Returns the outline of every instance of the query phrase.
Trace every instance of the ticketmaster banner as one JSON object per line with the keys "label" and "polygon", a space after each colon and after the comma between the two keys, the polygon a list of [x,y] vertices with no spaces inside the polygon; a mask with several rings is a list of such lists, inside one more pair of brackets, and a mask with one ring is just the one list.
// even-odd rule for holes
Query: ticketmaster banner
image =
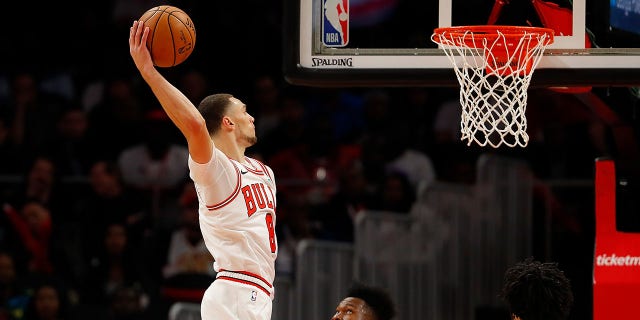
{"label": "ticketmaster banner", "polygon": [[640,233],[634,232],[622,232],[616,229],[616,194],[617,180],[614,161],[610,159],[597,159],[596,164],[595,191],[596,225],[595,250],[593,264],[593,320],[626,319],[636,317],[638,313],[637,305],[640,289]]}

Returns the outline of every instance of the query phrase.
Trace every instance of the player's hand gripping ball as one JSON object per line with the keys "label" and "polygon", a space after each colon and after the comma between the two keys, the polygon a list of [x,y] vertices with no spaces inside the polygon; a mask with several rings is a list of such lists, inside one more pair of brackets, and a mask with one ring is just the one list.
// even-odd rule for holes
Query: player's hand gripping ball
{"label": "player's hand gripping ball", "polygon": [[163,5],[149,9],[139,19],[145,26],[150,28],[146,44],[150,52],[154,65],[160,67],[170,67],[178,65],[186,60],[194,50],[196,39],[196,32],[194,24],[190,17],[182,10],[173,6]]}

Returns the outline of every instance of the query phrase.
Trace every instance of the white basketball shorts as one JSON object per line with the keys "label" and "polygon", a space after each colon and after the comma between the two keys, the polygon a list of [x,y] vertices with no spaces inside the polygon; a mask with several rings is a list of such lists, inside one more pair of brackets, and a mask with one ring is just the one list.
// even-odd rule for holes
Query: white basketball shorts
{"label": "white basketball shorts", "polygon": [[205,292],[201,304],[201,312],[202,320],[270,320],[272,312],[272,299],[263,291],[251,285],[220,279],[213,282]]}

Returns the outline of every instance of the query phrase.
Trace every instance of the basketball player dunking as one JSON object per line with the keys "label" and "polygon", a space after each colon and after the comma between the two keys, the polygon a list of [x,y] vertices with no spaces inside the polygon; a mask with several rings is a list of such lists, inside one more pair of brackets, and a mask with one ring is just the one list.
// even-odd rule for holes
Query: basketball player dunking
{"label": "basketball player dunking", "polygon": [[271,318],[274,289],[272,285],[275,274],[274,264],[277,253],[277,244],[274,231],[276,200],[276,187],[272,170],[260,162],[244,155],[246,148],[256,143],[254,118],[246,112],[246,105],[229,94],[217,94],[209,96],[202,100],[197,109],[184,94],[171,84],[155,69],[146,45],[148,30],[142,23],[135,21],[130,31],[129,45],[130,53],[137,68],[170,118],[185,136],[188,146],[190,176],[194,182],[198,193],[200,226],[206,245],[214,258],[214,268],[217,272],[217,278],[205,292],[201,306],[202,319],[218,319],[267,320]]}

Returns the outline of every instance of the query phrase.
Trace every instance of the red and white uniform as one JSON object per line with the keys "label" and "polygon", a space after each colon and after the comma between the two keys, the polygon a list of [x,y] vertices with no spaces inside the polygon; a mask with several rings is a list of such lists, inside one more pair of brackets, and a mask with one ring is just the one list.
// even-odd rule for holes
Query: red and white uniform
{"label": "red and white uniform", "polygon": [[[217,279],[205,293],[202,304],[203,319],[270,319],[271,311],[271,301],[274,296],[273,282],[275,275],[275,261],[277,254],[277,243],[275,232],[276,187],[273,173],[271,169],[257,160],[246,157],[244,164],[229,158],[218,149],[214,149],[212,158],[208,163],[200,164],[189,158],[190,176],[194,182],[200,203],[199,208],[200,226],[206,246],[214,258],[214,269],[218,272]],[[247,309],[258,314],[244,314],[237,309]],[[240,306],[246,300],[247,306]]]}

